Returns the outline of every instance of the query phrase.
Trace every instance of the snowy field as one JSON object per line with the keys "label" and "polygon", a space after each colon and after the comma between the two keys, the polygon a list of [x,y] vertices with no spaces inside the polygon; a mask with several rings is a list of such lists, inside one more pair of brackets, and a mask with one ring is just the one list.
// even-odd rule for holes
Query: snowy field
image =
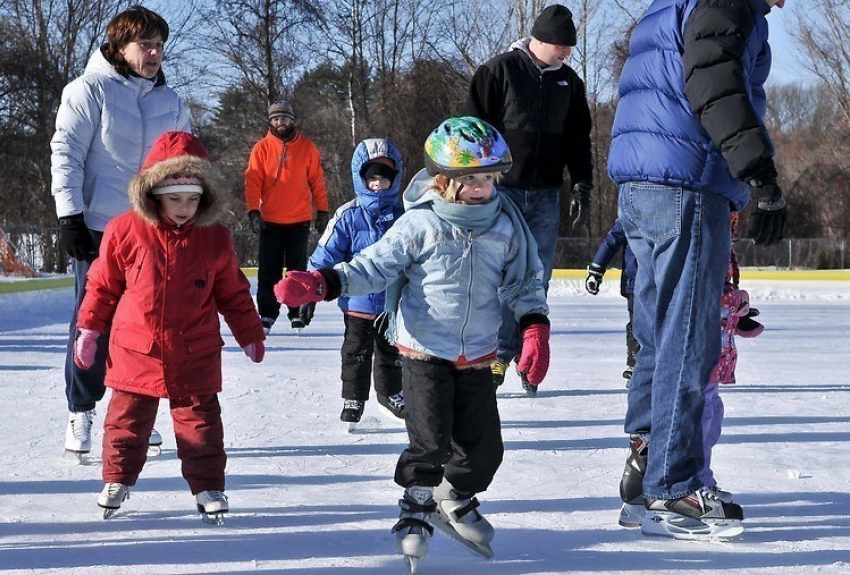
{"label": "snowy field", "polygon": [[[744,539],[733,543],[697,543],[645,537],[617,526],[618,484],[627,451],[622,425],[627,393],[623,385],[625,302],[616,292],[616,281],[607,281],[599,297],[586,296],[577,281],[559,280],[551,291],[553,365],[537,399],[525,398],[513,373],[498,394],[507,456],[490,490],[480,496],[483,511],[497,529],[493,560],[481,560],[436,534],[419,570],[422,575],[605,574],[736,574],[793,575],[850,574],[850,282],[749,282],[742,280],[768,329],[760,339],[740,341],[739,384],[721,389],[726,408],[725,430],[715,453],[715,471],[722,487],[734,491],[746,514]],[[66,415],[62,369],[72,288],[0,295],[0,425],[5,441],[0,457],[0,574],[204,574],[278,573],[291,575],[404,574],[403,560],[393,554],[392,528],[402,490],[391,481],[396,457],[407,443],[403,426],[369,402],[360,429],[349,435],[340,420],[339,352],[343,322],[335,304],[320,304],[314,323],[298,337],[282,327],[271,334],[264,363],[254,366],[226,334],[224,412],[231,511],[223,528],[201,523],[179,469],[168,412],[162,408],[157,426],[165,438],[163,455],[149,460],[137,486],[116,517],[104,522],[95,499],[101,487],[99,453],[105,400],[95,421],[95,447],[89,465],[73,466],[62,455]]]}

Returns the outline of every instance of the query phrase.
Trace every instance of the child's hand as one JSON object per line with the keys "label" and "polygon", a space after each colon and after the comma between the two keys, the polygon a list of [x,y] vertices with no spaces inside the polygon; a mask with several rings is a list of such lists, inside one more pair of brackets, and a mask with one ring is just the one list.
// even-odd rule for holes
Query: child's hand
{"label": "child's hand", "polygon": [[75,363],[80,369],[87,370],[93,365],[97,349],[97,341],[101,334],[95,330],[87,329],[80,329],[74,344],[74,351],[73,358]]}
{"label": "child's hand", "polygon": [[535,386],[540,384],[545,377],[549,367],[550,359],[549,337],[550,331],[549,325],[542,323],[535,323],[526,328],[523,332],[523,340],[521,357],[517,367],[520,372],[525,374],[528,382]]}
{"label": "child's hand", "polygon": [[253,363],[258,363],[262,362],[264,355],[265,349],[263,341],[258,341],[246,345],[243,349],[246,356],[250,358]]}
{"label": "child's hand", "polygon": [[282,304],[293,307],[298,307],[313,302],[323,301],[326,293],[324,277],[317,271],[310,272],[304,271],[289,271],[286,275],[274,288],[276,299]]}

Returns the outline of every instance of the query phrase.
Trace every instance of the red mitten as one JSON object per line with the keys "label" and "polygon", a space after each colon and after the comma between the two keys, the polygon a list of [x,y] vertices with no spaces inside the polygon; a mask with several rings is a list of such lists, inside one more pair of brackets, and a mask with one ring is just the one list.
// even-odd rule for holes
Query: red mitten
{"label": "red mitten", "polygon": [[310,272],[304,271],[289,271],[286,275],[274,288],[276,299],[282,304],[292,307],[298,307],[313,302],[318,302],[324,299],[326,288],[323,276],[317,271]]}
{"label": "red mitten", "polygon": [[544,379],[549,367],[550,359],[549,337],[550,329],[548,325],[541,323],[531,325],[524,330],[521,357],[517,367],[520,372],[526,375],[528,382],[535,386],[540,384]]}
{"label": "red mitten", "polygon": [[87,370],[93,365],[97,349],[97,341],[101,334],[95,330],[87,329],[80,329],[74,344],[74,353],[73,358],[75,363],[80,369]]}
{"label": "red mitten", "polygon": [[250,358],[252,362],[257,363],[261,363],[264,357],[265,349],[263,341],[258,341],[246,345],[243,349],[246,356]]}

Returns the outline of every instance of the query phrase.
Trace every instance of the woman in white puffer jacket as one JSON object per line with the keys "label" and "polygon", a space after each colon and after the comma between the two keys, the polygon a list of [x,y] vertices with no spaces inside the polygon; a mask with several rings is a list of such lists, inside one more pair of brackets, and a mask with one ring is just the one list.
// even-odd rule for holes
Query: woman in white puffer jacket
{"label": "woman in white puffer jacket", "polygon": [[[128,184],[137,175],[150,148],[161,134],[171,131],[190,131],[189,117],[181,99],[166,83],[161,68],[164,42],[168,39],[169,26],[161,16],[141,6],[133,6],[114,17],[106,27],[107,42],[92,55],[83,75],[68,84],[63,91],[51,145],[52,190],[59,220],[59,241],[63,249],[72,257],[77,299],[70,323],[70,351],[76,336],[77,313],[85,291],[86,274],[97,253],[104,229],[108,221],[131,208],[127,193]],[[108,333],[100,338],[94,366],[86,372],[77,368],[69,351],[65,366],[66,392],[70,414],[66,431],[65,449],[79,456],[90,451],[92,418],[95,405],[103,396]],[[162,442],[154,432],[152,443]]]}

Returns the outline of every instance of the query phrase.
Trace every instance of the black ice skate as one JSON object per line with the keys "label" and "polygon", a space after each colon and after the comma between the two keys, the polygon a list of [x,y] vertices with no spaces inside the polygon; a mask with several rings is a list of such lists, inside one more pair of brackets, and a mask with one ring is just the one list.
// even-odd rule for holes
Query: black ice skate
{"label": "black ice skate", "polygon": [[201,492],[195,495],[198,512],[201,513],[202,519],[205,523],[216,525],[224,525],[224,514],[229,511],[228,499],[222,491],[209,490]]}
{"label": "black ice skate", "polygon": [[365,402],[351,399],[346,399],[344,402],[344,407],[339,418],[347,424],[348,431],[351,432],[355,430],[357,424],[361,419],[365,406]]}
{"label": "black ice skate", "polygon": [[403,392],[399,391],[398,393],[388,396],[378,394],[377,399],[378,403],[382,406],[394,416],[400,419],[404,419],[404,407],[405,405]]}
{"label": "black ice skate", "polygon": [[702,488],[692,494],[678,499],[660,500],[646,500],[646,514],[641,525],[641,532],[645,535],[671,537],[675,539],[696,540],[710,540],[729,541],[739,539],[742,535],[744,530],[741,524],[743,517],[743,510],[738,504],[722,502],[710,489]]}
{"label": "black ice skate", "polygon": [[399,519],[391,531],[395,536],[397,553],[403,555],[411,575],[415,574],[420,559],[427,555],[430,537],[433,533],[433,528],[429,520],[436,507],[432,494],[432,487],[411,486],[406,489],[403,498],[399,500],[400,512]]}
{"label": "black ice skate", "polygon": [[457,492],[448,481],[444,481],[441,485],[434,490],[434,499],[436,503],[436,510],[432,517],[431,523],[438,530],[452,540],[478,556],[489,559],[493,556],[493,551],[490,545],[495,533],[491,524],[478,512],[479,502],[472,494],[466,494]]}
{"label": "black ice skate", "polygon": [[623,503],[618,521],[621,526],[631,528],[640,527],[645,514],[645,509],[642,484],[646,470],[649,439],[649,434],[639,433],[630,435],[630,451],[620,483],[620,493]]}

